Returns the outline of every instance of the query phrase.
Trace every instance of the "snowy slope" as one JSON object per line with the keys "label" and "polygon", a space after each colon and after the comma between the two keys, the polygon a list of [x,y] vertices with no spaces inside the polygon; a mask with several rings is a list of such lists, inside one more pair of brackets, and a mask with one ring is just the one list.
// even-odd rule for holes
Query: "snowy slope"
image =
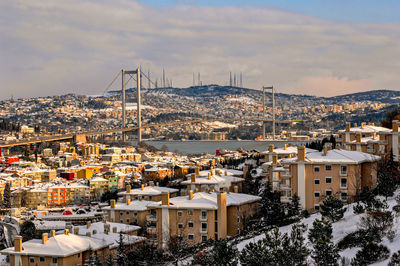
{"label": "snowy slope", "polygon": [[[348,205],[345,213],[344,218],[337,222],[333,223],[333,240],[335,244],[348,234],[353,232],[357,230],[357,226],[363,214],[359,215],[353,213],[353,204]],[[400,251],[400,217],[395,216],[393,230],[397,234],[391,243],[385,236],[381,243],[389,248],[390,252],[390,257],[394,252]],[[340,257],[346,257],[350,261],[354,257],[356,252],[361,248],[357,247],[344,250],[340,252]],[[250,239],[245,240],[237,244],[238,251],[241,251],[249,242],[256,241],[265,237],[266,235],[262,234]],[[304,219],[300,222],[306,225],[309,230],[312,226],[312,224],[315,219],[321,219],[320,213],[311,215],[309,218]],[[391,210],[394,205],[396,205],[395,197],[400,193],[399,189],[395,194],[395,196],[388,199],[389,210]],[[292,225],[288,225],[280,228],[280,231],[283,233],[290,232]],[[389,259],[372,265],[387,265],[390,259]],[[307,241],[308,229],[305,233],[306,242]],[[313,247],[308,243],[310,249]],[[309,257],[310,262],[313,261]]]}

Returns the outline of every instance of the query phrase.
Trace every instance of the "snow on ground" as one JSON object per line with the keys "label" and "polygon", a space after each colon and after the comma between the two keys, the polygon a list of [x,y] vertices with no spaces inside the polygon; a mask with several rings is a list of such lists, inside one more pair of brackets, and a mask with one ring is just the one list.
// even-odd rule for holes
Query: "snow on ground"
{"label": "snow on ground", "polygon": [[[336,244],[344,237],[348,234],[353,232],[357,230],[358,225],[360,218],[367,214],[362,214],[358,215],[353,213],[353,205],[355,204],[346,205],[347,209],[344,215],[344,218],[337,222],[333,223],[333,242]],[[400,250],[400,217],[395,216],[393,230],[396,234],[392,242],[384,236],[383,240],[380,244],[386,245],[390,251],[390,256],[399,250]],[[305,237],[307,242],[308,231],[312,226],[313,221],[316,219],[320,219],[321,215],[318,213],[312,215],[308,218],[302,219],[301,222],[306,225],[308,230],[305,233]],[[350,262],[360,248],[356,247],[354,248],[346,249],[340,252],[340,257],[346,257]],[[243,241],[238,243],[237,247],[240,252],[248,243],[257,241],[264,238],[266,234],[262,234],[249,239]],[[389,210],[392,210],[392,207],[396,205],[395,197],[400,193],[399,189],[395,194],[395,196],[388,199]],[[281,227],[279,228],[280,232],[285,233],[290,233],[292,225]],[[390,258],[386,260],[378,263],[371,264],[378,266],[382,265],[387,265],[390,259]],[[307,243],[310,249],[312,248],[311,244]]]}

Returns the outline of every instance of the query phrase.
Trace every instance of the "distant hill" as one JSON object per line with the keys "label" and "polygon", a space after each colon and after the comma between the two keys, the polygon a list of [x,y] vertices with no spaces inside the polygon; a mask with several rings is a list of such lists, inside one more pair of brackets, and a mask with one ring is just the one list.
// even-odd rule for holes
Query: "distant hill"
{"label": "distant hill", "polygon": [[[378,102],[396,104],[400,103],[400,91],[386,90],[371,90],[373,91],[368,91],[330,97],[320,97],[308,95],[277,93],[276,97],[282,100],[295,98],[299,100],[303,100],[320,101],[326,104],[331,104],[356,101],[363,101]],[[163,94],[174,94],[189,97],[218,97],[232,95],[243,95],[257,97],[262,97],[262,91],[253,89],[227,86],[211,85],[205,85],[203,86],[193,86],[185,88],[173,88],[175,87],[152,89],[143,89],[143,93],[149,92]],[[119,90],[117,91],[111,91],[112,94],[118,94],[122,92]],[[128,92],[136,92],[135,88],[126,90]],[[270,92],[267,92],[268,97],[270,97]]]}

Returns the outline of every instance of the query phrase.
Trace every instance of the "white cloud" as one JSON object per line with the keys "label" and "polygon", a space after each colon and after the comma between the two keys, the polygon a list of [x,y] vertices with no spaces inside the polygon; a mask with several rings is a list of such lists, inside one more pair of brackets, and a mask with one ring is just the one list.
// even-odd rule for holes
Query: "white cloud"
{"label": "white cloud", "polygon": [[400,28],[398,24],[340,24],[300,14],[271,9],[251,7],[206,7],[178,6],[171,8],[157,9],[127,0],[99,1],[5,0],[0,3],[0,58],[0,78],[2,82],[2,98],[31,96],[59,94],[70,92],[96,94],[101,93],[120,68],[134,68],[139,64],[152,70],[152,77],[160,75],[163,67],[176,86],[187,86],[192,84],[192,72],[201,72],[203,83],[228,83],[229,71],[243,72],[244,86],[255,88],[272,84],[282,92],[328,95],[324,90],[329,87],[329,94],[381,88],[396,89],[400,79],[397,74],[399,53]]}

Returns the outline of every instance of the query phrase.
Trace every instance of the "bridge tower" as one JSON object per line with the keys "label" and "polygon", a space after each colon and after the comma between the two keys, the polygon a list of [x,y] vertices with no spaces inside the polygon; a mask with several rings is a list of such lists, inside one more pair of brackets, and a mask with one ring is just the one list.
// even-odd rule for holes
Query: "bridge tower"
{"label": "bridge tower", "polygon": [[[135,70],[132,70],[128,71],[124,69],[122,69],[122,128],[125,129],[126,127],[126,102],[125,81],[125,76],[126,74],[131,75],[135,75],[136,73],[137,89],[137,124],[138,130],[137,134],[138,138],[138,142],[142,142],[141,127],[141,75],[141,71],[140,67]],[[126,140],[126,132],[124,129],[122,132],[122,136],[124,143]]]}

